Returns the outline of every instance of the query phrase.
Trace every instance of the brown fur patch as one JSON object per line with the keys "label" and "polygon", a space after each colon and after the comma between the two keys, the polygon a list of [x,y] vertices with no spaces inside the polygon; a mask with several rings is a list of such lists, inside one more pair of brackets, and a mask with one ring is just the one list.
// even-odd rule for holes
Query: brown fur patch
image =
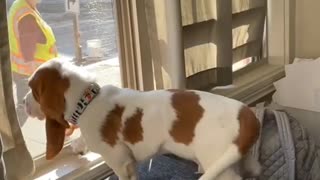
{"label": "brown fur patch", "polygon": [[67,122],[62,118],[65,110],[65,101],[64,94],[70,86],[70,82],[68,78],[62,76],[58,70],[54,68],[42,68],[36,72],[34,76],[30,79],[29,84],[30,88],[32,89],[32,93],[35,99],[40,105],[43,112],[47,117],[58,120],[58,122],[63,124]]}
{"label": "brown fur patch", "polygon": [[139,108],[137,108],[134,114],[126,120],[125,125],[125,127],[123,131],[124,140],[132,144],[134,144],[138,142],[143,140],[143,129],[141,123],[142,118],[143,114],[143,110]]}
{"label": "brown fur patch", "polygon": [[68,78],[62,76],[58,70],[54,68],[43,68],[36,71],[29,81],[29,85],[32,90],[32,93],[35,99],[40,105],[41,109],[46,117],[46,133],[47,141],[46,158],[51,159],[55,157],[61,150],[64,144],[65,132],[66,128],[69,128],[69,124],[67,122],[64,118],[65,105],[65,101],[64,94],[69,87],[70,86],[70,82]]}
{"label": "brown fur patch", "polygon": [[100,130],[103,140],[111,146],[113,147],[116,143],[119,138],[118,135],[118,133],[121,129],[122,123],[121,125],[122,120],[121,122],[122,115],[124,111],[124,107],[122,107],[118,105],[116,105],[108,114],[106,118],[105,122],[101,128],[101,130]]}
{"label": "brown fur patch", "polygon": [[177,118],[174,122],[171,131],[170,129],[170,134],[176,142],[185,144],[186,145],[190,144],[192,142],[195,132],[195,128],[197,124],[202,117],[204,112],[204,109],[199,105],[200,97],[196,93],[191,91],[177,90],[168,90],[173,93],[171,99],[172,105],[176,112]]}
{"label": "brown fur patch", "polygon": [[255,115],[249,107],[245,106],[243,106],[240,111],[238,117],[239,122],[240,124],[239,135],[235,141],[234,142],[239,148],[240,154],[244,155],[248,152],[254,143],[255,143],[259,136],[260,130],[260,124],[258,120]]}

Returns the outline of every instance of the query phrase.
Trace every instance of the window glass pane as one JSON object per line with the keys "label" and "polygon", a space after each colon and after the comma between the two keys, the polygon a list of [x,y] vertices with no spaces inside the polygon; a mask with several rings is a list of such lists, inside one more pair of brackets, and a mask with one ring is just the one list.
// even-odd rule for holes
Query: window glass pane
{"label": "window glass pane", "polygon": [[[76,50],[75,46],[74,23],[72,14],[66,13],[65,0],[31,0],[7,0],[8,4],[7,8],[9,17],[8,23],[10,36],[11,50],[17,56],[11,57],[13,76],[13,87],[15,98],[17,114],[20,122],[26,143],[33,157],[44,155],[46,142],[44,122],[27,116],[24,109],[23,98],[28,90],[27,79],[34,69],[30,68],[32,66],[37,66],[42,63],[36,63],[36,59],[40,56],[47,57],[51,55],[41,54],[40,50],[43,51],[48,47],[41,46],[44,44],[54,47],[54,43],[51,43],[50,34],[43,32],[51,29],[45,26],[51,27],[56,41],[55,45],[60,58],[86,68],[90,71],[96,73],[99,85],[110,84],[120,86],[120,74],[116,41],[116,34],[114,10],[114,4],[113,0],[81,0],[80,5],[79,25],[80,31],[80,44],[82,47],[82,62],[75,59]],[[33,31],[30,37],[38,37],[36,43],[37,48],[32,63],[26,63],[27,57],[16,47],[24,46],[24,49],[29,49],[21,42],[14,34],[18,17],[15,19],[14,14],[20,17],[24,8],[33,15],[41,28],[39,31]],[[79,136],[78,131],[66,139],[67,142]],[[19,26],[26,32],[32,28],[31,24],[24,26]],[[12,43],[14,40],[19,40],[17,44]],[[78,0],[70,0],[70,4]],[[33,6],[34,2],[37,6]]]}
{"label": "window glass pane", "polygon": [[251,58],[247,58],[235,63],[233,63],[232,68],[233,72],[237,71],[247,66],[254,61],[251,60],[254,58],[249,57]]}

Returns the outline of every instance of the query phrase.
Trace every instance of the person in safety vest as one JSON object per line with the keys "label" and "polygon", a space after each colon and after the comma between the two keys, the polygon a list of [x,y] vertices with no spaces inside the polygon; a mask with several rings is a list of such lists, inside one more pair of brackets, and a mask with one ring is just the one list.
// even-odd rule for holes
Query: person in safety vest
{"label": "person in safety vest", "polygon": [[36,69],[40,65],[45,62],[58,56],[55,37],[51,28],[42,18],[36,6],[41,0],[15,0],[10,8],[8,16],[8,29],[10,48],[10,52],[11,66],[13,74],[13,79],[16,86],[16,96],[17,112],[19,117],[20,125],[22,126],[27,118],[26,114],[23,107],[23,98],[28,90],[27,79]]}

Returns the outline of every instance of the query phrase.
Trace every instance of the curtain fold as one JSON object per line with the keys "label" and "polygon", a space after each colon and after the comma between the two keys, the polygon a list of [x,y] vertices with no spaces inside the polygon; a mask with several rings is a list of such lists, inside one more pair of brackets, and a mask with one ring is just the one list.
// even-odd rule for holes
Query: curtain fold
{"label": "curtain fold", "polygon": [[0,133],[0,179],[5,180],[7,180],[6,174],[5,163],[4,165],[3,154],[3,145],[1,135]]}
{"label": "curtain fold", "polygon": [[118,33],[118,43],[119,57],[122,81],[123,87],[135,89],[145,91],[154,89],[154,80],[152,63],[150,53],[150,47],[148,38],[146,38],[147,33],[148,30],[146,22],[146,17],[144,4],[144,0],[116,0],[115,3]]}
{"label": "curtain fold", "polygon": [[4,163],[6,167],[7,178],[11,180],[19,179],[23,179],[27,177],[34,171],[34,165],[33,160],[25,144],[16,113],[13,95],[12,86],[12,80],[10,59],[9,52],[8,30],[7,25],[7,16],[6,1],[0,1],[0,108],[0,131],[3,142],[3,157]]}
{"label": "curtain fold", "polygon": [[185,75],[183,43],[181,15],[180,10],[181,10],[181,6],[179,1],[173,2],[170,0],[163,1],[151,0],[144,0],[144,8],[146,15],[146,27],[144,27],[148,29],[148,33],[143,38],[148,39],[149,43],[150,51],[150,56],[149,60],[151,60],[153,65],[152,69],[154,78],[155,89],[181,88],[185,88]]}
{"label": "curtain fold", "polygon": [[116,14],[118,34],[117,42],[118,42],[119,55],[119,59],[121,74],[122,82],[122,86],[126,88],[139,89],[138,77],[137,77],[135,61],[134,43],[133,34],[133,29],[132,31],[133,24],[132,19],[129,17],[132,16],[131,7],[130,1],[126,0],[116,0],[115,3]]}

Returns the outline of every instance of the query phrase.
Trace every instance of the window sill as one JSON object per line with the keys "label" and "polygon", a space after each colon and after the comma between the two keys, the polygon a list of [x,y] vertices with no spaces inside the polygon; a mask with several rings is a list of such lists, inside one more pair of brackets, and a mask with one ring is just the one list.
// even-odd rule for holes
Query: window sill
{"label": "window sill", "polygon": [[36,168],[36,172],[32,177],[32,179],[40,180],[45,179],[70,179],[79,180],[98,179],[106,177],[112,174],[112,170],[106,165],[100,155],[90,152],[81,157],[76,155],[72,152],[71,148],[68,144],[57,157],[53,160],[49,161],[44,158],[46,157],[40,157],[39,159],[35,159]]}
{"label": "window sill", "polygon": [[243,69],[241,73],[235,73],[235,77],[233,81],[233,85],[229,88],[215,88],[210,91],[213,93],[218,94],[239,100],[247,104],[250,104],[254,102],[275,90],[272,83],[280,79],[285,76],[284,70],[284,66],[276,65],[272,65],[265,63],[262,64],[259,64],[253,68],[248,67]]}

